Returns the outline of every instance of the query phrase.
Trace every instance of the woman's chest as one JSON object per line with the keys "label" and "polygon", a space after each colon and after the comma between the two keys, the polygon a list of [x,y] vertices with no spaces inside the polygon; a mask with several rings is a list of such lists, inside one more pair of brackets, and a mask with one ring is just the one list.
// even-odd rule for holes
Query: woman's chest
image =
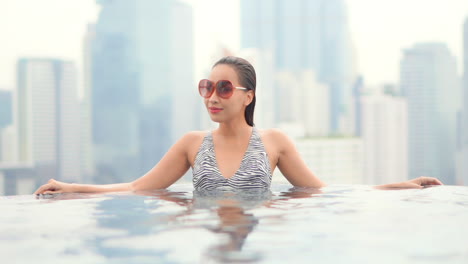
{"label": "woman's chest", "polygon": [[205,139],[202,144],[198,144],[189,150],[188,157],[191,167],[194,168],[197,158],[197,156],[200,157],[203,151],[203,156],[211,156],[212,163],[220,170],[221,174],[228,178],[232,176],[240,168],[244,165],[249,164],[256,163],[262,160],[267,161],[272,174],[278,162],[279,156],[279,152],[278,147],[274,145],[274,140],[260,132],[260,137],[256,140],[252,140],[243,144],[228,144],[224,142],[218,142],[218,144]]}

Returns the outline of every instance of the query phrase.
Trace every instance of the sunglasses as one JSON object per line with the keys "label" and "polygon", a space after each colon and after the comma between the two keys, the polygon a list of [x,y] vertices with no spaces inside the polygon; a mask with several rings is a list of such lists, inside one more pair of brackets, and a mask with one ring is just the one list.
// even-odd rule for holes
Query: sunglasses
{"label": "sunglasses", "polygon": [[234,89],[247,90],[249,89],[242,87],[236,87],[228,80],[219,80],[219,81],[215,83],[211,81],[206,79],[202,79],[199,83],[198,87],[200,95],[205,98],[210,98],[213,93],[215,89],[218,96],[224,99],[229,99],[232,95],[234,91]]}

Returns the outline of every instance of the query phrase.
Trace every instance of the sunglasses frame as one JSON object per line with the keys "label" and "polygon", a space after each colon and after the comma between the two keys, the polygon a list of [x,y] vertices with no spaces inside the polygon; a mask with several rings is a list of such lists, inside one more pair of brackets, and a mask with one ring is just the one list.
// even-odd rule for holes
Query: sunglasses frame
{"label": "sunglasses frame", "polygon": [[[233,94],[234,93],[234,89],[244,90],[246,91],[250,89],[243,87],[237,87],[233,85],[231,81],[227,80],[219,80],[215,83],[207,79],[203,79],[199,81],[198,88],[200,95],[204,98],[210,98],[216,89],[216,91],[217,95],[221,98],[225,99],[229,99]],[[228,96],[221,96],[218,90],[221,89],[218,85],[221,82],[228,82],[231,86],[233,88],[229,94]],[[201,90],[202,88],[206,88],[205,86],[201,86],[201,83],[204,81],[208,82],[206,83],[210,83],[215,87],[210,90],[212,91],[203,96]]]}

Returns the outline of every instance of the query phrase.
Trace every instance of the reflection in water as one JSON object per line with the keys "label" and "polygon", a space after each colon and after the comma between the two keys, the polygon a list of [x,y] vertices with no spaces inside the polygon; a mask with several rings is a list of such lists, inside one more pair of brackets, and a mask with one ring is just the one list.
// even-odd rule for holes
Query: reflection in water
{"label": "reflection in water", "polygon": [[[100,255],[112,259],[131,259],[131,257],[141,256],[160,261],[165,261],[167,252],[159,248],[143,249],[116,246],[112,241],[118,241],[130,237],[140,237],[176,229],[187,227],[203,228],[215,234],[218,239],[204,250],[203,257],[218,262],[228,262],[232,261],[253,262],[261,260],[261,254],[257,251],[251,251],[243,249],[246,240],[260,222],[251,211],[262,206],[274,208],[276,203],[293,198],[306,198],[320,193],[319,189],[292,188],[282,192],[277,196],[273,196],[271,190],[245,192],[207,191],[194,190],[194,192],[161,190],[130,193],[106,194],[107,199],[97,201],[95,216],[98,228],[113,231],[95,235],[92,240],[87,242]],[[46,202],[74,199],[88,199],[94,196],[103,197],[98,194],[56,194],[37,197],[46,198]],[[177,210],[172,211],[160,210],[168,207],[166,202],[177,206]],[[205,213],[205,217],[197,221],[190,221],[190,217]]]}
{"label": "reflection in water", "polygon": [[219,234],[224,234],[227,238],[225,242],[212,246],[206,250],[205,255],[208,258],[224,262],[234,261],[251,262],[259,260],[261,256],[259,252],[243,250],[243,246],[248,236],[259,222],[257,218],[251,213],[246,212],[249,210],[263,205],[270,202],[272,194],[269,190],[246,192],[215,192],[199,191],[195,190],[193,194],[194,205],[198,208],[210,208],[215,211],[219,218],[219,222],[216,226],[209,228],[212,232]]}
{"label": "reflection in water", "polygon": [[[178,229],[186,227],[203,228],[212,232],[218,239],[204,250],[203,257],[215,261],[234,261],[253,262],[261,259],[261,254],[256,251],[251,251],[243,249],[246,240],[260,221],[250,211],[261,206],[274,207],[276,202],[292,198],[305,198],[317,193],[317,190],[305,189],[291,189],[274,198],[270,190],[246,192],[206,191],[195,190],[191,193],[162,190],[147,192],[138,192],[136,196],[130,196],[120,200],[118,195],[113,199],[101,201],[98,206],[99,213],[98,224],[102,227],[114,229],[124,229],[127,233],[120,236],[134,236],[162,232],[172,229]],[[104,243],[111,238],[107,237],[95,239],[94,243],[99,252],[107,257],[141,255],[164,258],[165,251],[153,250],[133,250],[109,247]],[[159,208],[165,207],[165,201],[179,206],[177,210],[172,212],[159,211]],[[205,213],[201,220],[190,220],[191,217]],[[150,199],[154,203],[144,203]]]}
{"label": "reflection in water", "polygon": [[195,214],[200,211],[207,210],[218,217],[217,223],[213,225],[201,223],[203,227],[218,235],[222,235],[216,243],[205,250],[204,257],[218,261],[241,261],[246,262],[255,261],[260,258],[260,254],[255,252],[249,252],[242,249],[246,239],[258,223],[258,219],[252,214],[245,211],[264,205],[271,200],[271,194],[270,190],[247,192],[205,191],[194,190],[192,194],[194,198],[190,199],[180,193],[167,191],[162,191],[151,193],[146,193],[143,195],[150,195],[158,199],[174,202],[179,205],[185,206],[186,209],[179,213],[171,216],[171,221],[176,223],[178,218],[183,218],[191,214]]}
{"label": "reflection in water", "polygon": [[218,218],[218,224],[213,226],[207,225],[202,225],[213,233],[225,235],[215,244],[208,248],[205,252],[205,256],[211,259],[224,262],[235,261],[250,262],[259,260],[261,256],[260,252],[243,250],[243,246],[249,234],[253,232],[260,220],[248,211],[263,206],[274,207],[275,203],[293,198],[305,198],[310,197],[315,194],[320,194],[321,190],[309,188],[292,188],[282,193],[277,197],[274,198],[270,190],[239,191],[240,192],[224,191],[216,191],[194,190],[192,199],[187,198],[185,193],[165,191],[161,191],[143,194],[153,196],[155,198],[173,202],[179,205],[185,206],[186,210],[178,214],[171,217],[173,221],[191,214],[196,214],[197,210],[208,210],[215,213]]}
{"label": "reflection in water", "polygon": [[304,188],[294,187],[292,188],[291,188],[287,191],[281,192],[279,196],[283,199],[300,198],[307,198],[311,197],[315,195],[321,194],[324,192],[320,189],[312,188]]}
{"label": "reflection in water", "polygon": [[218,208],[217,212],[220,219],[220,225],[210,231],[218,233],[225,234],[229,237],[228,238],[227,242],[210,248],[207,254],[219,260],[225,261],[228,260],[242,260],[244,261],[249,260],[251,261],[259,258],[259,254],[255,253],[246,253],[240,254],[243,245],[247,237],[258,223],[258,219],[252,214],[247,213],[239,206],[233,204],[228,206],[224,205]]}
{"label": "reflection in water", "polygon": [[386,191],[373,189],[368,186],[331,186],[320,190],[297,188],[285,185],[272,187],[271,192],[241,193],[193,191],[192,185],[174,185],[169,189],[143,193],[67,194],[40,196],[35,201],[29,197],[0,198],[1,215],[0,240],[1,255],[20,263],[30,263],[38,259],[51,263],[58,258],[68,263],[76,261],[91,263],[209,263],[233,262],[290,263],[322,262],[341,263],[412,263],[416,262],[447,263],[467,263],[468,253],[466,246],[468,215],[468,188],[451,186],[413,190]]}

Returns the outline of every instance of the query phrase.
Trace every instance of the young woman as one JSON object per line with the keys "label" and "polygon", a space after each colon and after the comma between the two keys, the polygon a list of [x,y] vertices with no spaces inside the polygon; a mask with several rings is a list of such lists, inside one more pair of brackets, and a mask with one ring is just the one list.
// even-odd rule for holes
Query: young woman
{"label": "young woman", "polygon": [[[274,169],[278,167],[287,180],[294,186],[320,188],[326,185],[306,165],[300,156],[293,143],[284,133],[276,129],[258,130],[254,125],[253,119],[255,104],[256,75],[253,66],[244,59],[235,57],[224,57],[213,66],[209,79],[200,80],[198,88],[212,121],[219,123],[218,129],[210,132],[194,131],[186,134],[168,150],[166,154],[149,172],[132,182],[126,183],[103,185],[69,184],[51,179],[48,183],[38,188],[34,194],[41,194],[71,192],[105,192],[150,190],[167,188],[185,174],[188,169],[192,167],[193,175],[193,184],[196,189],[219,190],[244,190],[264,188],[269,188]],[[376,188],[421,188],[428,185],[442,185],[439,180],[429,177],[420,177],[415,179],[403,182],[378,186]]]}

